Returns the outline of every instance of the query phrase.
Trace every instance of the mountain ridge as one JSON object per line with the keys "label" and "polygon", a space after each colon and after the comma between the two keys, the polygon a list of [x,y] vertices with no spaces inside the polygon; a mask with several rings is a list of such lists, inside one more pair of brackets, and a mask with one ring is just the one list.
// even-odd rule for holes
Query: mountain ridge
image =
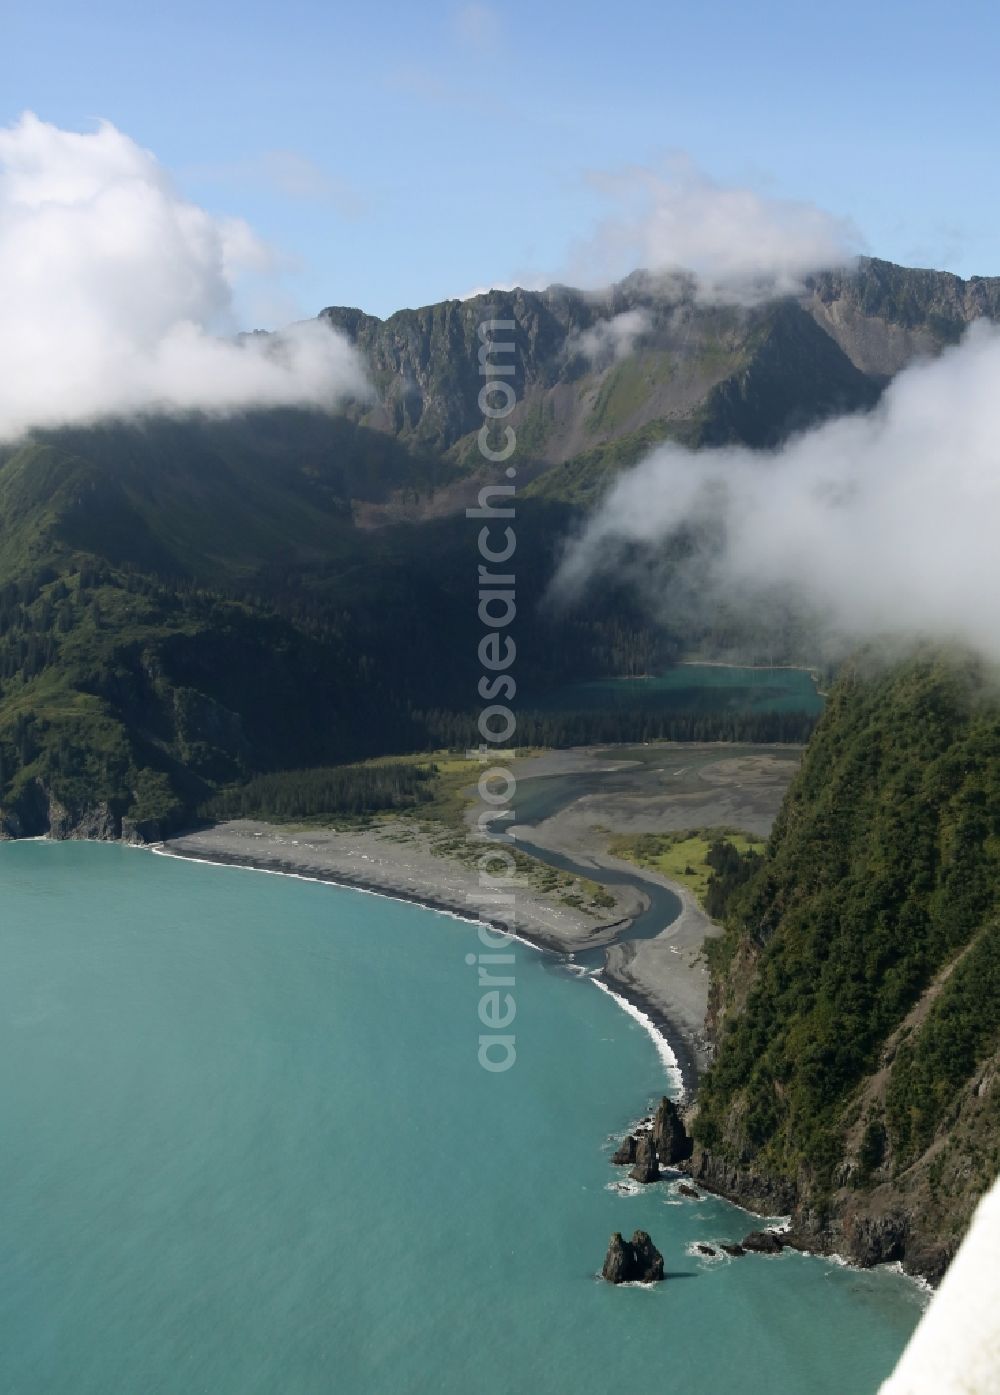
{"label": "mountain ridge", "polygon": [[[377,319],[353,310],[327,311],[368,355],[378,399],[338,415],[277,408],[230,418],[155,418],[44,431],[0,450],[0,806],[11,825],[44,832],[47,802],[82,808],[83,792],[148,829],[189,815],[216,787],[284,766],[319,765],[463,740],[475,681],[475,618],[467,603],[470,539],[462,509],[497,472],[476,458],[479,320],[514,317],[520,486],[518,492],[519,669],[524,692],[540,692],[572,679],[654,671],[694,642],[710,653],[712,640],[680,612],[653,621],[627,585],[609,586],[561,615],[542,605],[562,540],[620,471],[665,438],[695,447],[736,442],[764,449],[833,412],[867,410],[884,388],[885,376],[860,369],[816,316],[864,317],[867,338],[852,330],[855,356],[869,367],[882,353],[911,354],[954,341],[962,317],[1000,305],[1000,281],[971,281],[872,262],[852,277],[819,277],[803,295],[749,308],[700,305],[691,280],[635,274],[600,298],[559,286],[547,292],[503,292]],[[565,727],[585,740],[585,723]]]}
{"label": "mountain ridge", "polygon": [[366,425],[474,468],[478,386],[476,328],[484,315],[514,323],[514,386],[520,400],[510,419],[519,434],[522,457],[537,476],[532,488],[543,495],[589,503],[618,471],[659,441],[674,440],[691,447],[735,444],[766,448],[830,416],[874,406],[887,382],[906,365],[954,343],[975,317],[1000,320],[1000,278],[970,278],[862,258],[853,271],[830,272],[808,278],[801,293],[745,307],[701,302],[692,277],[637,272],[603,292],[585,292],[557,284],[541,292],[514,288],[397,312],[383,319],[351,307],[326,307],[318,317],[344,333],[366,360],[375,386],[376,404],[356,404],[351,413]]}

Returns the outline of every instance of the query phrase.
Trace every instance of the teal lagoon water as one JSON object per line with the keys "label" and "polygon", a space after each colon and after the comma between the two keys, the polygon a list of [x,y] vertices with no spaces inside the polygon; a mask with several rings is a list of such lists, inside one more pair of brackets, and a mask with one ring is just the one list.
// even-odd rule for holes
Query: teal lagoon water
{"label": "teal lagoon water", "polygon": [[[798,1254],[717,1262],[688,1254],[693,1242],[737,1238],[752,1224],[745,1214],[715,1199],[681,1202],[664,1183],[632,1195],[615,1192],[610,1138],[664,1088],[663,1066],[651,1038],[604,993],[555,971],[528,947],[517,947],[517,1064],[505,1074],[486,1074],[477,1063],[479,990],[465,956],[478,948],[474,926],[411,905],[302,881],[169,860],[115,846],[0,844],[0,1127],[0,1390],[18,1395],[286,1395],[552,1391],[588,1395],[627,1383],[700,1395],[725,1387],[756,1395],[874,1395],[918,1319],[923,1301],[915,1286],[892,1272],[858,1273]],[[610,1232],[647,1228],[665,1256],[669,1280],[656,1288],[613,1288],[595,1279]]]}
{"label": "teal lagoon water", "polygon": [[804,713],[819,716],[825,703],[812,673],[806,669],[753,667],[687,663],[676,666],[657,676],[579,681],[557,689],[532,704],[540,711],[603,711],[620,709],[665,714],[755,714]]}

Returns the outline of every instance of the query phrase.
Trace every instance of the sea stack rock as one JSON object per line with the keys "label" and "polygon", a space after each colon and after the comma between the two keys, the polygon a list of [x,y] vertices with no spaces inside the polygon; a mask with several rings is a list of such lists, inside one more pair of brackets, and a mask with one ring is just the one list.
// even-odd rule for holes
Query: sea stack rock
{"label": "sea stack rock", "polygon": [[658,1180],[660,1175],[656,1147],[652,1134],[644,1133],[637,1140],[635,1165],[628,1176],[641,1183],[649,1183]]}
{"label": "sea stack rock", "polygon": [[637,1155],[637,1136],[628,1134],[623,1140],[619,1147],[612,1156],[611,1163],[622,1165],[635,1163]]}
{"label": "sea stack rock", "polygon": [[619,1232],[614,1233],[610,1242],[602,1271],[602,1277],[611,1283],[618,1284],[626,1282],[655,1282],[664,1279],[663,1257],[653,1244],[647,1231],[636,1230],[630,1241],[625,1241]]}
{"label": "sea stack rock", "polygon": [[768,1254],[778,1254],[783,1250],[784,1246],[780,1237],[774,1231],[754,1231],[745,1236],[741,1243],[744,1250]]}
{"label": "sea stack rock", "polygon": [[653,1135],[660,1163],[665,1166],[674,1166],[691,1158],[693,1150],[693,1142],[688,1134],[676,1105],[664,1095],[656,1112],[653,1125]]}

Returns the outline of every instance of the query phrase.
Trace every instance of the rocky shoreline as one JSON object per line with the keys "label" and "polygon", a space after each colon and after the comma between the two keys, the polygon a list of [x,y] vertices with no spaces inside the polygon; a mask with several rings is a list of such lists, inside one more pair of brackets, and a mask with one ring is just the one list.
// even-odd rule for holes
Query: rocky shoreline
{"label": "rocky shoreline", "polygon": [[913,1219],[896,1204],[881,1210],[867,1205],[865,1194],[847,1191],[817,1206],[801,1195],[793,1184],[760,1172],[744,1172],[714,1158],[707,1150],[696,1150],[686,1169],[697,1186],[759,1217],[782,1214],[789,1217],[787,1228],[780,1233],[784,1245],[802,1252],[830,1257],[855,1268],[868,1269],[882,1265],[896,1265],[912,1280],[934,1288],[940,1283],[954,1254],[954,1247],[938,1243],[921,1243],[914,1233]]}
{"label": "rocky shoreline", "polygon": [[[730,1203],[758,1222],[758,1227],[729,1242],[718,1242],[718,1248],[734,1259],[750,1254],[780,1255],[785,1249],[832,1259],[850,1268],[865,1269],[892,1263],[926,1291],[938,1285],[949,1260],[941,1250],[913,1256],[903,1254],[904,1233],[898,1216],[886,1216],[881,1224],[868,1217],[857,1217],[858,1224],[822,1220],[800,1205],[793,1188],[773,1183],[763,1175],[722,1176],[706,1152],[697,1148],[688,1128],[694,1112],[692,1105],[681,1106],[664,1095],[653,1114],[649,1114],[623,1138],[610,1160],[616,1166],[629,1167],[628,1177],[643,1186],[680,1177],[675,1192],[696,1202],[705,1193]],[[628,1268],[628,1244],[613,1236],[605,1266],[614,1258],[613,1272],[621,1273],[622,1255]],[[712,1256],[712,1247],[700,1243],[697,1250]],[[774,1217],[785,1217],[778,1225]],[[628,1281],[613,1277],[612,1282]]]}
{"label": "rocky shoreline", "polygon": [[[629,1167],[628,1178],[644,1186],[664,1180],[667,1175],[661,1169],[690,1176],[690,1160],[694,1151],[694,1142],[687,1129],[683,1113],[669,1097],[663,1095],[654,1113],[624,1137],[611,1159],[612,1165]],[[664,1278],[663,1259],[646,1232],[638,1230],[628,1243],[618,1231],[612,1235],[601,1276],[614,1284],[632,1282],[656,1282]],[[783,1230],[772,1227],[750,1231],[740,1240],[718,1243],[718,1248],[734,1259],[750,1253],[779,1254],[786,1248],[803,1248],[793,1236]],[[702,1193],[682,1180],[675,1189],[679,1195],[694,1201],[701,1200]],[[714,1258],[717,1249],[699,1241],[695,1248],[701,1253]]]}
{"label": "rocky shoreline", "polygon": [[[611,1159],[617,1165],[634,1164],[628,1176],[643,1185],[663,1180],[657,1162],[689,1180],[678,1185],[679,1194],[697,1200],[702,1192],[728,1202],[759,1222],[772,1222],[721,1248],[732,1257],[751,1252],[775,1255],[786,1249],[830,1259],[848,1267],[864,1270],[890,1264],[927,1291],[938,1287],[954,1254],[941,1245],[913,1246],[907,1217],[896,1209],[874,1216],[848,1198],[841,1208],[817,1210],[799,1196],[794,1186],[759,1173],[740,1172],[722,1165],[703,1149],[699,1149],[688,1131],[695,1110],[690,1104],[679,1109],[665,1097],[654,1116],[648,1116],[620,1145]],[[778,1226],[772,1220],[778,1216],[786,1218]]]}

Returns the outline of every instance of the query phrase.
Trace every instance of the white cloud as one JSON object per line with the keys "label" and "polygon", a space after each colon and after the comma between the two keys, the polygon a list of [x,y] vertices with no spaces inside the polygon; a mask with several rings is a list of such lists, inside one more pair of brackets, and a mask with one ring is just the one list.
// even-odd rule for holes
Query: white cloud
{"label": "white cloud", "polygon": [[631,353],[637,340],[650,329],[652,322],[650,314],[641,307],[620,313],[609,319],[601,320],[578,334],[570,337],[567,346],[567,354],[580,353],[594,365],[601,365],[617,361]]}
{"label": "white cloud", "polygon": [[807,273],[849,261],[861,248],[860,233],[848,222],[810,203],[769,197],[749,188],[727,187],[714,181],[680,154],[658,169],[634,166],[618,172],[591,174],[590,181],[610,209],[591,237],[578,244],[570,257],[574,278],[582,284],[607,284],[639,266],[654,271],[687,271],[694,275],[702,299],[752,303],[771,296],[796,291]]}
{"label": "white cloud", "polygon": [[[558,585],[563,593],[580,592],[605,572],[642,576],[653,597],[671,585],[679,595],[698,596],[706,611],[721,603],[758,612],[768,598],[790,597],[824,619],[831,632],[854,639],[893,634],[965,641],[1000,660],[1000,547],[1000,331],[980,321],[959,345],[933,362],[909,368],[896,378],[873,413],[835,420],[799,436],[778,451],[765,454],[739,448],[694,453],[678,447],[663,447],[621,479],[564,558]],[[669,581],[651,558],[664,557],[662,545],[681,527],[707,539],[681,576]]]}
{"label": "white cloud", "polygon": [[[666,298],[695,297],[702,302],[750,306],[778,296],[799,293],[809,273],[850,264],[864,249],[864,239],[854,224],[811,203],[773,197],[748,187],[732,187],[716,182],[681,152],[655,168],[633,165],[617,171],[591,172],[586,179],[605,210],[591,230],[571,245],[560,267],[519,283],[534,290],[558,282],[598,292],[640,268],[652,274]],[[483,284],[461,298],[486,292]]]}
{"label": "white cloud", "polygon": [[141,412],[232,411],[287,402],[328,407],[347,394],[366,390],[360,362],[346,341],[321,325],[298,326],[280,336],[236,342],[216,336],[233,333],[233,287],[242,275],[265,276],[275,267],[276,257],[241,220],[217,218],[179,196],[153,155],[107,122],[87,134],[64,131],[29,114],[0,134],[0,439],[11,439],[29,428]]}

